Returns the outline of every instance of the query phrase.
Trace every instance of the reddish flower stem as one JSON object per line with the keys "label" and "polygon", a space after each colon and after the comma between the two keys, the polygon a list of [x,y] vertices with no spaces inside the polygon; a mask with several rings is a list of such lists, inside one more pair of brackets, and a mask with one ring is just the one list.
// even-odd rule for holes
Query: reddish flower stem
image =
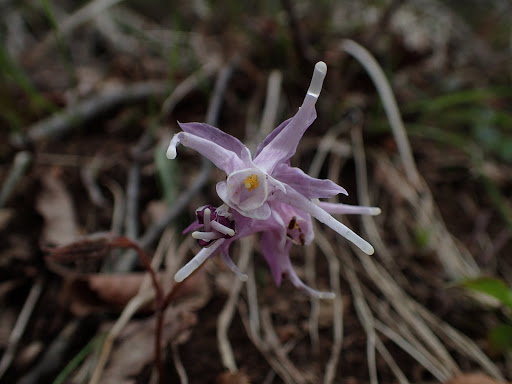
{"label": "reddish flower stem", "polygon": [[[162,340],[163,322],[165,309],[171,300],[164,300],[164,295],[162,287],[158,279],[156,272],[151,265],[149,259],[144,251],[137,243],[126,237],[122,236],[119,236],[112,239],[110,246],[122,248],[130,248],[135,250],[148,273],[149,273],[156,294],[155,307],[156,316],[155,339],[154,354],[155,352],[155,362],[159,375],[159,384],[165,384],[165,375],[162,357]],[[175,295],[171,295],[175,290],[177,283],[172,289],[167,297]]]}

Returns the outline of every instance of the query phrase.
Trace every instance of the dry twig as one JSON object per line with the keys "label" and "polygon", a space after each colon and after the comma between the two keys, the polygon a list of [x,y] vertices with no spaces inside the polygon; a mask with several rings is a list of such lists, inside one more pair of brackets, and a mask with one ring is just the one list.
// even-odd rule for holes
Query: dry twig
{"label": "dry twig", "polygon": [[79,126],[99,115],[122,105],[143,101],[153,97],[163,97],[168,91],[168,87],[164,82],[147,81],[105,90],[71,106],[62,111],[42,120],[28,128],[27,136],[21,139],[22,143],[24,141],[31,143],[47,138],[53,138],[67,133]]}
{"label": "dry twig", "polygon": [[16,155],[12,166],[7,176],[2,184],[0,192],[0,208],[2,208],[10,196],[19,180],[23,176],[27,169],[30,164],[32,157],[30,153],[26,151],[19,151]]}
{"label": "dry twig", "polygon": [[354,41],[346,39],[341,44],[341,48],[358,60],[361,65],[366,69],[376,87],[382,102],[393,132],[407,177],[413,185],[418,185],[420,178],[415,163],[402,119],[393,92],[385,75],[378,63],[366,49]]}
{"label": "dry twig", "polygon": [[[217,341],[223,365],[226,368],[231,372],[235,372],[238,371],[234,356],[228,337],[228,330],[232,320],[237,302],[244,282],[235,276],[234,277],[235,280],[231,288],[229,297],[218,317],[217,324]],[[242,272],[246,271],[248,266],[249,260],[252,254],[252,250],[254,242],[252,237],[247,237],[240,240],[241,247],[240,248],[239,267]]]}
{"label": "dry twig", "polygon": [[327,259],[329,267],[331,289],[337,295],[333,300],[334,311],[333,309],[333,343],[331,349],[331,354],[325,368],[324,384],[333,383],[335,379],[339,359],[341,352],[343,341],[343,304],[340,283],[340,265],[335,251],[328,240],[318,228],[315,231],[315,242],[323,252]]}
{"label": "dry twig", "polygon": [[44,282],[41,280],[34,283],[28,295],[24,305],[9,336],[7,347],[3,354],[0,364],[0,379],[3,377],[13,360],[21,339],[27,326],[31,316],[43,290]]}

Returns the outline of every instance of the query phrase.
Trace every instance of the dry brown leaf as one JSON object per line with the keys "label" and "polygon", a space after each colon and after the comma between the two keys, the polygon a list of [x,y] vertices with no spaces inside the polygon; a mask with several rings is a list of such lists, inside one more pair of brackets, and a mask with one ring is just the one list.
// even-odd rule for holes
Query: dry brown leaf
{"label": "dry brown leaf", "polygon": [[125,306],[132,297],[136,295],[144,279],[145,273],[127,273],[129,274],[118,275],[96,274],[88,276],[87,280],[89,288],[96,293],[101,300],[107,303],[117,306]]}
{"label": "dry brown leaf", "polygon": [[79,232],[75,213],[72,200],[68,191],[61,179],[48,171],[41,179],[42,189],[38,195],[36,205],[37,209],[44,218],[44,224],[41,241],[45,244],[63,245],[71,242],[75,240]]}
{"label": "dry brown leaf", "polygon": [[224,372],[216,377],[215,382],[215,384],[250,384],[250,382],[249,378],[245,373],[241,372]]}
{"label": "dry brown leaf", "polygon": [[[130,383],[134,382],[133,377],[139,374],[146,365],[154,363],[154,350],[155,320],[153,316],[147,319],[140,321],[133,321],[126,327],[121,336],[112,353],[110,361],[102,377],[101,383]],[[197,323],[197,316],[181,306],[176,308],[169,308],[165,313],[162,341],[164,345],[169,343],[185,333],[189,329]]]}
{"label": "dry brown leaf", "polygon": [[497,381],[483,374],[477,373],[473,373],[471,374],[463,374],[455,377],[444,383],[447,384],[508,384],[507,382],[503,382]]}
{"label": "dry brown leaf", "polygon": [[[83,316],[97,311],[103,312],[106,310],[113,313],[120,313],[128,303],[137,293],[146,275],[144,272],[114,275],[105,274],[75,275],[70,275],[66,280],[66,289],[63,290],[63,301],[69,303],[71,312],[78,316]],[[204,286],[204,277],[199,274],[195,274],[184,281],[175,296],[175,301],[199,299],[201,303],[199,305],[195,304],[190,306],[189,310],[194,310],[203,306]],[[152,302],[140,309],[142,313],[152,311]],[[160,281],[170,278],[163,273],[159,273]],[[151,285],[149,289],[153,289]]]}

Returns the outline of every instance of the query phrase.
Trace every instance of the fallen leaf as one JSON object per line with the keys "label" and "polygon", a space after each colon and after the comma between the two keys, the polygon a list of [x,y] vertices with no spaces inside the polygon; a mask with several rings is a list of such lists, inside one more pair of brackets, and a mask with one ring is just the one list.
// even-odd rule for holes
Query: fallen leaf
{"label": "fallen leaf", "polygon": [[[72,313],[77,316],[83,316],[97,312],[121,313],[125,306],[137,293],[146,275],[143,271],[139,273],[121,274],[111,275],[107,274],[71,275],[65,279],[65,287],[62,291],[61,302],[68,304]],[[200,276],[192,276],[185,280],[177,292],[174,300],[191,302],[188,310],[195,310],[201,308],[211,295],[205,286],[204,277]],[[153,303],[151,302],[140,309],[139,313],[148,313],[153,311]],[[159,275],[161,281],[168,277],[164,272]],[[205,289],[208,293],[205,299]],[[153,289],[151,284],[149,289]]]}
{"label": "fallen leaf", "polygon": [[215,382],[215,384],[250,384],[250,381],[248,377],[245,373],[241,372],[224,372],[216,377]]}
{"label": "fallen leaf", "polygon": [[38,195],[36,205],[37,209],[44,218],[44,225],[41,239],[42,243],[47,244],[61,245],[69,243],[75,240],[79,232],[75,213],[71,197],[62,180],[48,171],[41,179],[42,189]]}
{"label": "fallen leaf", "polygon": [[[130,322],[121,335],[112,353],[110,361],[101,378],[101,383],[129,383],[134,382],[133,377],[139,374],[145,366],[154,362],[154,352],[155,320],[153,316],[145,320]],[[187,311],[183,306],[169,308],[166,312],[163,325],[162,341],[164,346],[183,334],[197,323],[197,315]]]}

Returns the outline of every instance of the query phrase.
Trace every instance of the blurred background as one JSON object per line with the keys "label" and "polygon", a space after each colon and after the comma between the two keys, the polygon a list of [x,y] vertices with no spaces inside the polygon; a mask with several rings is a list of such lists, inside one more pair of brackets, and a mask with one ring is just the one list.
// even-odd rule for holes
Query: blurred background
{"label": "blurred background", "polygon": [[[325,61],[329,69],[317,107],[318,117],[304,137],[292,163],[314,176],[333,179],[350,193],[336,202],[380,206],[383,214],[374,218],[339,218],[372,243],[377,252],[369,258],[319,224],[313,245],[292,248],[292,261],[300,277],[316,288],[337,293],[335,301],[315,301],[286,282],[276,288],[254,238],[230,249],[234,261],[241,260],[250,277],[245,285],[214,257],[179,292],[165,313],[162,344],[167,383],[401,383],[468,382],[463,374],[481,372],[492,384],[511,378],[512,242],[512,4],[504,0],[276,1],[0,0],[0,209],[0,383],[144,383],[155,382],[153,292],[136,253],[119,249],[107,241],[114,235],[127,236],[143,248],[161,274],[161,284],[170,291],[174,272],[200,249],[182,230],[194,220],[195,208],[207,204],[220,205],[214,185],[226,176],[182,146],[175,161],[165,159],[165,150],[180,121],[208,122],[253,146],[282,121],[294,115],[305,95],[316,61]],[[383,74],[369,74],[363,48],[374,57]],[[394,95],[378,93],[375,83],[387,78]],[[402,119],[390,105],[395,98]]]}

